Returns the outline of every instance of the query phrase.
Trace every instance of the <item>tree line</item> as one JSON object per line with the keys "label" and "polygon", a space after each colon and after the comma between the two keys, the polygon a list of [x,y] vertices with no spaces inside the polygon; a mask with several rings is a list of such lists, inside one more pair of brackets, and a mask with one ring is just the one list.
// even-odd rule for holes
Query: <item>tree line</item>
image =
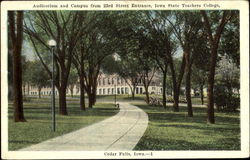
{"label": "tree line", "polygon": [[[50,78],[52,77],[51,68],[51,59],[50,46],[46,43],[50,39],[54,39],[57,44],[54,52],[56,71],[55,85],[59,92],[59,114],[67,116],[66,91],[71,82],[71,73],[74,69],[80,82],[80,109],[85,111],[85,91],[88,96],[88,107],[91,109],[96,102],[96,93],[98,77],[101,71],[109,73],[116,73],[122,77],[130,87],[133,98],[137,84],[140,78],[146,91],[146,102],[149,103],[149,95],[148,88],[156,71],[160,71],[162,76],[163,92],[163,105],[166,109],[166,96],[167,76],[169,78],[173,92],[173,111],[179,112],[179,100],[181,87],[185,85],[185,94],[187,102],[187,108],[188,116],[192,117],[193,113],[191,95],[192,82],[198,85],[203,94],[203,88],[207,87],[208,91],[207,118],[207,123],[215,123],[214,110],[214,90],[216,70],[218,66],[217,62],[221,59],[220,55],[226,54],[239,67],[239,15],[238,11],[97,11],[14,11],[8,12],[9,38],[9,52],[12,56],[13,66],[13,97],[15,112],[15,121],[25,121],[23,113],[22,96],[21,50],[23,38],[23,33],[25,38],[33,48],[46,74]],[[115,60],[114,55],[118,55],[121,59]]]}

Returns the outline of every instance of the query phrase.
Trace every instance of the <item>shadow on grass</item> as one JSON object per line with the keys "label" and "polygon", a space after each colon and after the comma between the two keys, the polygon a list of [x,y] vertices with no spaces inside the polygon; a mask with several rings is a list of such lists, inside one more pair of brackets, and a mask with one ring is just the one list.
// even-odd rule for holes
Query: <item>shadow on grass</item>
{"label": "shadow on grass", "polygon": [[235,130],[235,128],[221,127],[216,127],[216,128],[208,126],[208,125],[201,126],[189,125],[179,124],[181,125],[165,124],[164,125],[162,124],[157,126],[162,127],[171,127],[183,129],[195,129],[202,130],[206,132],[207,131],[215,130],[221,132],[234,132]]}
{"label": "shadow on grass", "polygon": [[240,125],[239,113],[226,113],[216,112],[215,115],[216,124],[207,124],[206,119],[206,108],[198,107],[193,108],[194,117],[187,117],[187,107],[180,106],[180,112],[173,112],[173,108],[169,106],[165,109],[160,106],[153,106],[137,104],[137,106],[144,110],[148,115],[149,121],[149,125],[144,135],[139,142],[135,148],[135,150],[240,150]]}
{"label": "shadow on grass", "polygon": [[[216,147],[212,144],[208,142],[203,142],[199,143],[195,142],[190,142],[185,140],[167,139],[163,140],[163,139],[154,138],[150,137],[146,137],[146,138],[140,140],[140,141],[138,144],[134,149],[135,150],[174,150],[194,150],[198,151],[205,150],[224,150],[222,149],[226,147],[223,145],[231,145],[231,147],[235,150],[240,150],[239,146],[236,144],[225,144],[220,146],[216,146]],[[230,139],[234,141],[237,139]],[[218,142],[222,140],[220,139],[219,139]]]}

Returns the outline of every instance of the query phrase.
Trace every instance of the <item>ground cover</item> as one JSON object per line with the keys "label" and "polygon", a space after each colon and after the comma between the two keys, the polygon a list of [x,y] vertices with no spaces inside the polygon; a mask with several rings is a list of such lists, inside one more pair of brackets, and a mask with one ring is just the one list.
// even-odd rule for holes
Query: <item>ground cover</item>
{"label": "ground cover", "polygon": [[134,104],[144,110],[148,114],[149,120],[148,127],[143,136],[138,143],[134,149],[135,150],[240,150],[240,124],[239,113],[225,113],[217,112],[215,113],[216,119],[216,124],[206,124],[206,108],[193,107],[195,117],[187,117],[187,107],[180,107],[180,112],[173,112],[170,106],[165,110],[161,107],[157,106],[151,106],[139,104]]}
{"label": "ground cover", "polygon": [[[116,114],[118,111],[113,104],[103,103],[97,103],[92,109],[88,109],[84,112],[85,111],[80,111],[79,107],[79,103],[75,102],[74,103],[68,102],[68,116],[63,116],[56,114],[56,131],[55,133],[51,131],[51,110],[50,99],[41,99],[40,104],[38,99],[31,99],[30,102],[24,102],[24,112],[27,122],[23,123],[13,123],[13,107],[10,103],[9,107],[9,111],[8,115],[9,119],[8,123],[9,145],[9,150],[15,150],[20,149],[27,146],[38,143],[51,138],[62,135],[102,120]],[[58,114],[58,103],[56,109]]]}
{"label": "ground cover", "polygon": [[[125,94],[127,95],[116,95],[116,100],[119,101],[133,101],[133,100],[137,101],[139,100],[144,101],[146,96],[145,94],[137,94],[134,99],[129,95]],[[115,97],[114,95],[97,95],[97,101],[114,101]],[[67,102],[71,103],[73,101],[78,103],[80,101],[79,98],[81,96],[77,95],[74,95],[72,98],[69,94],[67,97]],[[44,96],[46,97],[42,97],[42,99],[34,98],[34,97],[31,99],[31,101],[47,101],[51,99],[49,96]],[[201,100],[200,97],[192,97],[192,104],[196,104],[200,105],[201,104]],[[150,96],[156,97],[162,100],[162,95],[151,94]],[[207,102],[207,98],[205,96],[204,98],[204,104],[208,103]],[[87,95],[85,98],[87,103],[88,100]],[[180,96],[180,100],[182,98],[185,98],[185,96]],[[30,99],[31,98],[25,98],[28,100],[30,100]],[[55,98],[58,99],[58,97]],[[167,97],[169,97],[168,95]]]}

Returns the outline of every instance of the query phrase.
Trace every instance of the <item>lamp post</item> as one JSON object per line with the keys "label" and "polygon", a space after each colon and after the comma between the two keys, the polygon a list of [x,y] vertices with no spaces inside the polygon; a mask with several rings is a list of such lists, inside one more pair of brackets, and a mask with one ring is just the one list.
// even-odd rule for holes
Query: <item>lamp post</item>
{"label": "lamp post", "polygon": [[55,92],[54,77],[54,50],[56,45],[56,41],[54,40],[49,40],[49,42],[48,43],[51,49],[52,59],[52,131],[55,132],[55,125],[56,127],[55,120]]}
{"label": "lamp post", "polygon": [[[114,95],[115,107],[117,107],[117,105],[119,109],[119,104],[116,104],[116,91],[117,77],[116,79],[116,83],[114,84],[114,88],[115,90]],[[121,60],[119,55],[116,53],[113,54],[114,61],[120,61]]]}
{"label": "lamp post", "polygon": [[114,93],[115,95],[115,108],[116,106],[116,84],[114,85],[115,89]]}

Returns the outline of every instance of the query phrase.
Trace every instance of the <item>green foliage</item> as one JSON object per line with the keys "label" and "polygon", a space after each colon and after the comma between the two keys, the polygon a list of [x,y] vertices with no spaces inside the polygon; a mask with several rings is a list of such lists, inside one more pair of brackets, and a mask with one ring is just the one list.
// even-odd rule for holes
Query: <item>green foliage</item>
{"label": "green foliage", "polygon": [[234,11],[233,10],[234,14],[227,25],[226,25],[222,36],[221,39],[220,45],[218,50],[221,55],[227,55],[239,68],[240,62],[240,45],[239,41],[240,39],[239,35],[240,37],[239,31],[240,33],[239,16],[239,11]]}
{"label": "green foliage", "polygon": [[46,72],[40,62],[40,61],[35,60],[37,61],[28,62],[29,66],[26,71],[27,73],[25,74],[30,81],[32,85],[37,86],[35,87],[41,88],[46,86],[50,84],[49,80],[50,80],[48,73]]}
{"label": "green foliage", "polygon": [[168,96],[166,101],[172,103],[174,103],[174,100],[172,96]]}
{"label": "green foliage", "polygon": [[218,110],[223,111],[236,111],[240,106],[240,96],[236,96],[235,92],[237,89],[238,93],[240,88],[239,76],[240,70],[232,60],[227,57],[229,56],[223,56],[219,62],[218,65],[216,76],[215,90],[214,91],[215,103],[217,107]]}
{"label": "green foliage", "polygon": [[240,97],[231,93],[232,92],[228,92],[226,87],[223,85],[217,85],[216,87],[215,85],[214,95],[214,99],[216,106],[218,110],[218,111],[233,112],[237,111],[238,108],[239,110],[240,104]]}

